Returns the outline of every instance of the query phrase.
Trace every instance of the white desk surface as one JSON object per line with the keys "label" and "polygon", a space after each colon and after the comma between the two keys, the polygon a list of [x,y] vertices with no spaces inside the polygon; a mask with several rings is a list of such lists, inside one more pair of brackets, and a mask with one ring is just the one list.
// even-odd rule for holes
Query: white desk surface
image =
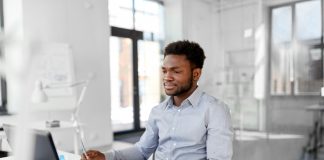
{"label": "white desk surface", "polygon": [[[79,160],[82,158],[78,155],[77,155],[70,153],[61,151],[57,151],[59,152],[59,155],[64,155],[64,159],[67,160]],[[11,157],[0,158],[0,160],[15,160],[14,156],[9,156]]]}
{"label": "white desk surface", "polygon": [[17,121],[17,115],[4,115],[0,116],[0,127],[2,127],[2,125],[6,123],[9,124],[15,124]]}
{"label": "white desk surface", "polygon": [[[58,130],[75,129],[71,121],[60,121],[60,127],[54,127],[50,128],[46,127],[45,122],[45,120],[41,120],[43,121],[31,121],[29,125],[29,127],[37,129],[46,130],[56,131]],[[3,124],[6,124],[17,125],[18,121],[18,116],[16,115],[7,115],[3,116],[0,116],[0,126],[1,128]],[[80,124],[78,125],[82,125],[84,124]]]}
{"label": "white desk surface", "polygon": [[[75,128],[71,122],[65,121],[60,121],[61,125],[60,127],[48,128],[45,127],[45,121],[41,121],[39,122],[38,122],[31,124],[31,128],[42,129],[40,130],[58,131],[63,130],[70,129],[74,131]],[[0,128],[1,128],[3,124],[11,124],[13,125],[17,123],[17,116],[15,115],[10,115],[6,116],[0,116]],[[59,153],[59,155],[64,155],[65,160],[80,160],[81,157],[78,155],[62,151],[58,151]],[[14,160],[14,157],[10,156],[12,157],[0,158],[0,160]],[[4,132],[0,132],[0,147],[1,145],[1,139],[5,137]]]}

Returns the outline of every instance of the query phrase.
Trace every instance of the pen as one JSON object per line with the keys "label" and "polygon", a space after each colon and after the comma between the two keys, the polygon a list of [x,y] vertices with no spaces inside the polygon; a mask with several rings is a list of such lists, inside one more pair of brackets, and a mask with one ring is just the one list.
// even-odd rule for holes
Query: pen
{"label": "pen", "polygon": [[83,153],[86,159],[87,160],[90,158],[88,157],[86,151],[82,138],[80,137],[81,146],[82,146]]}

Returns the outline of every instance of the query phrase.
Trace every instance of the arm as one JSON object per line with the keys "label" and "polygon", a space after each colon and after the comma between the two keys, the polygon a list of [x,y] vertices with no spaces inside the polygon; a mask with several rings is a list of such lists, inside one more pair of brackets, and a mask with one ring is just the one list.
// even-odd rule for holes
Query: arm
{"label": "arm", "polygon": [[233,133],[231,125],[231,119],[229,111],[226,105],[218,102],[217,106],[211,106],[206,116],[207,122],[207,155],[207,159],[212,160],[230,160],[232,159],[233,151]]}
{"label": "arm", "polygon": [[145,158],[147,160],[156,149],[158,145],[159,141],[158,131],[158,127],[156,124],[156,120],[161,113],[159,113],[157,107],[154,107],[151,111],[146,127],[145,131],[138,142],[135,145]]}
{"label": "arm", "polygon": [[121,150],[114,150],[109,152],[105,154],[106,160],[145,160],[145,158],[142,154],[137,148],[137,147],[134,146],[129,148]]}
{"label": "arm", "polygon": [[154,109],[153,109],[150,114],[148,122],[145,131],[138,142],[136,143],[134,147],[129,148],[122,150],[116,150],[106,153],[106,160],[145,160],[149,158],[150,156],[155,150],[158,144],[158,130],[156,125],[154,121],[155,115]]}
{"label": "arm", "polygon": [[[121,150],[115,150],[105,153],[103,157],[103,154],[100,159],[90,158],[90,160],[144,160],[148,159],[150,155],[154,152],[158,144],[158,130],[156,125],[155,124],[154,119],[156,115],[152,109],[145,131],[141,137],[141,139],[135,145],[135,146],[125,149]],[[94,152],[98,155],[100,155],[100,152],[96,151]],[[89,153],[90,155],[90,150]]]}
{"label": "arm", "polygon": [[136,147],[131,147],[126,149],[120,150],[115,150],[108,152],[104,154],[99,151],[95,150],[89,150],[86,152],[86,156],[85,154],[82,154],[81,160],[146,160]]}

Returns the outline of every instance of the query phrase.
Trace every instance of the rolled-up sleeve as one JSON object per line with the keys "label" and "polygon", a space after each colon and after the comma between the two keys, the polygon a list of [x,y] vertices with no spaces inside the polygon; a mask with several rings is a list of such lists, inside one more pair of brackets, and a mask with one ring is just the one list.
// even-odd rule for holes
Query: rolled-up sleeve
{"label": "rolled-up sleeve", "polygon": [[219,103],[215,102],[213,106],[209,107],[209,108],[206,114],[207,126],[207,140],[206,144],[207,150],[207,159],[212,160],[230,160],[232,159],[233,151],[233,132],[231,123],[231,119],[229,111],[227,107],[224,103]]}

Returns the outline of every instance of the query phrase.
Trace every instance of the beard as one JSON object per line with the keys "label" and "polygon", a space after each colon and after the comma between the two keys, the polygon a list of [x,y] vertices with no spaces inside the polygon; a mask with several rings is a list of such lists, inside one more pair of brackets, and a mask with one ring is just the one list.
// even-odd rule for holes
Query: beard
{"label": "beard", "polygon": [[190,91],[193,85],[193,78],[191,74],[190,77],[188,79],[187,83],[180,86],[172,93],[167,93],[167,92],[165,93],[169,96],[178,96],[187,92]]}

